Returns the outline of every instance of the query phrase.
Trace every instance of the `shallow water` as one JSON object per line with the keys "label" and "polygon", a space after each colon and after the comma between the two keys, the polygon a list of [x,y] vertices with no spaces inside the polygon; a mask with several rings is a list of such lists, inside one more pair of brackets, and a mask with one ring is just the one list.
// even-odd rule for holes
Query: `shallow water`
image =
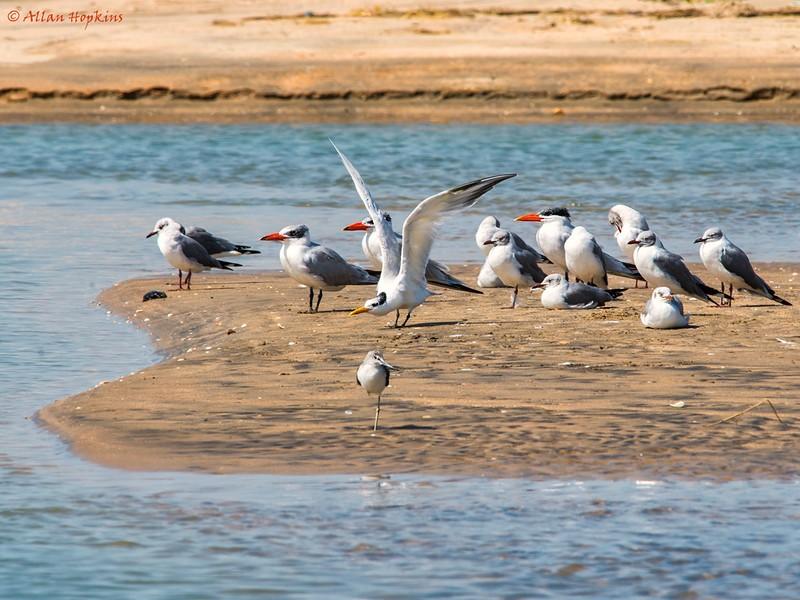
{"label": "shallow water", "polygon": [[[640,207],[673,250],[695,256],[691,241],[709,225],[719,224],[757,260],[796,260],[800,246],[796,168],[800,161],[798,128],[769,125],[445,127],[107,127],[63,125],[0,128],[0,521],[0,598],[120,598],[522,596],[792,597],[800,574],[800,490],[794,482],[584,482],[429,478],[421,476],[366,482],[358,475],[302,478],[119,472],[84,463],[30,419],[38,407],[157,360],[145,335],[91,305],[97,293],[118,279],[167,271],[153,241],[143,239],[157,218],[167,215],[258,246],[265,254],[245,261],[250,268],[276,267],[277,249],[254,241],[289,222],[307,222],[316,236],[351,257],[359,257],[359,236],[339,230],[363,214],[351,185],[326,139],[332,135],[358,166],[376,197],[400,214],[430,192],[491,172],[516,171],[520,176],[498,188],[475,209],[449,222],[435,255],[451,260],[479,260],[471,235],[482,215],[492,212],[504,220],[551,204],[568,204],[576,217],[610,245],[605,210],[616,201]],[[789,232],[779,236],[765,227],[777,219]],[[514,229],[532,239],[533,227],[518,223]]]}

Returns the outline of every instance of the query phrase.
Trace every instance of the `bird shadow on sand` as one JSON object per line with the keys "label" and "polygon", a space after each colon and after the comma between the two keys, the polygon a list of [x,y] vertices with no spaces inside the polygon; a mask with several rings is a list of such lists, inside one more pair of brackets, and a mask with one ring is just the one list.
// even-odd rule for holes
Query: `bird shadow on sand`
{"label": "bird shadow on sand", "polygon": [[390,426],[380,426],[377,431],[397,431],[420,430],[435,430],[438,428],[434,426],[421,425],[413,424],[404,424],[406,425]]}
{"label": "bird shadow on sand", "polygon": [[385,328],[389,329],[395,329],[400,330],[405,329],[420,328],[442,326],[456,325],[463,322],[461,321],[437,321],[433,322],[410,323],[403,327],[395,327],[390,325]]}

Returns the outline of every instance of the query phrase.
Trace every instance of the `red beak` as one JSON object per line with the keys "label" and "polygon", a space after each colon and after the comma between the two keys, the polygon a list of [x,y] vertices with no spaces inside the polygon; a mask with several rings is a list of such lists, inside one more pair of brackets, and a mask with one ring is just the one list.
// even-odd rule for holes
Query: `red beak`
{"label": "red beak", "polygon": [[365,231],[369,228],[362,222],[358,221],[347,226],[343,228],[343,231]]}
{"label": "red beak", "polygon": [[288,238],[287,237],[278,232],[274,232],[266,235],[261,238],[262,241],[282,241]]}
{"label": "red beak", "polygon": [[542,220],[538,213],[532,213],[523,215],[516,217],[514,221],[526,221],[541,222]]}

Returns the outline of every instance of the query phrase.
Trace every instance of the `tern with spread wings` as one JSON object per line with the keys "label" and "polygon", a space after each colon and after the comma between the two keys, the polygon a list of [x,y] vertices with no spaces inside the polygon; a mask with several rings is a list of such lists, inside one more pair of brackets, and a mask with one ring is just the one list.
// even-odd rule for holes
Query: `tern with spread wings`
{"label": "tern with spread wings", "polygon": [[395,326],[398,325],[400,309],[408,310],[403,326],[408,322],[414,309],[434,293],[427,289],[425,274],[437,224],[447,213],[470,207],[484,194],[501,182],[516,175],[505,174],[479,179],[439,193],[423,200],[405,220],[402,230],[402,245],[390,226],[382,217],[382,211],[372,197],[362,178],[350,160],[333,144],[352,180],[374,224],[380,242],[383,263],[376,296],[351,312],[351,316],[366,313],[381,316],[396,312]]}

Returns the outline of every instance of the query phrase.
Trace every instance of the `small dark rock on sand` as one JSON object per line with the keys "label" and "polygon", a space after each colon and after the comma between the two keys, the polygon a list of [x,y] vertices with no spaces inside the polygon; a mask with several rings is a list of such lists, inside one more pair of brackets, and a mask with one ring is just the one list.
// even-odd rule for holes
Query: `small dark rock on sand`
{"label": "small dark rock on sand", "polygon": [[151,300],[168,298],[165,292],[157,290],[153,290],[146,293],[143,297],[143,303]]}

